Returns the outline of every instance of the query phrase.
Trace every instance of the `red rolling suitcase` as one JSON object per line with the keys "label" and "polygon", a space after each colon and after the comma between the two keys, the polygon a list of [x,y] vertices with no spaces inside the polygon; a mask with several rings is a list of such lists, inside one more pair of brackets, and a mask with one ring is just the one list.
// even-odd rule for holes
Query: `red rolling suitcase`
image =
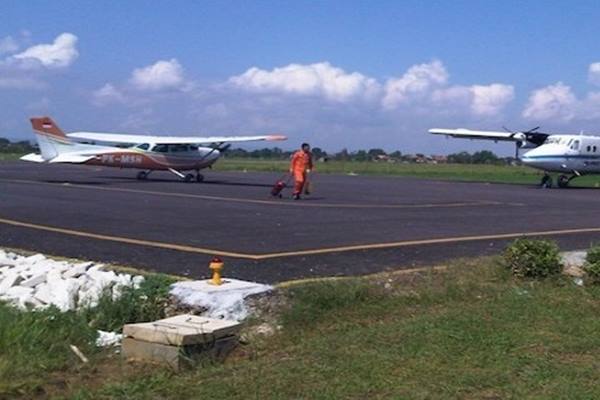
{"label": "red rolling suitcase", "polygon": [[290,175],[286,174],[281,177],[281,178],[277,180],[273,187],[271,191],[271,195],[274,197],[278,197],[281,198],[283,189],[288,186],[289,176]]}

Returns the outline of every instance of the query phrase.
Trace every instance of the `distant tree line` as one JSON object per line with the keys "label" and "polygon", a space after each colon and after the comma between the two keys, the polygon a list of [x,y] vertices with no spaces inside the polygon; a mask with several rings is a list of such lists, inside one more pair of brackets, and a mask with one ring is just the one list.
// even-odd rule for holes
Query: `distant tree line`
{"label": "distant tree line", "polygon": [[33,146],[29,141],[24,141],[12,142],[5,138],[0,138],[0,153],[6,153],[23,154],[32,152],[36,151],[37,147]]}
{"label": "distant tree line", "polygon": [[448,155],[447,158],[447,163],[470,164],[504,164],[513,160],[512,158],[501,158],[497,156],[491,151],[484,150],[482,151],[477,151],[472,154],[465,151]]}
{"label": "distant tree line", "polygon": [[[512,158],[502,158],[487,150],[470,153],[465,151],[444,156],[429,156],[420,153],[414,154],[404,154],[397,150],[389,153],[382,149],[376,148],[365,150],[350,151],[344,149],[336,153],[329,153],[318,147],[312,149],[313,157],[319,161],[361,161],[388,162],[445,163],[472,164],[506,164],[515,160]],[[294,151],[286,151],[279,148],[266,148],[255,150],[248,150],[236,148],[230,150],[226,153],[226,157],[235,158],[243,158],[269,160],[288,160]]]}

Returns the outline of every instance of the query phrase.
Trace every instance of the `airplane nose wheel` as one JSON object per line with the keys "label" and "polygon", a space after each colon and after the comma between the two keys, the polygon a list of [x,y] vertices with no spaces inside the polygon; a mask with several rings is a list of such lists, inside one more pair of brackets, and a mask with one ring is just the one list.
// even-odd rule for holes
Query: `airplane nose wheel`
{"label": "airplane nose wheel", "polygon": [[543,176],[540,184],[542,188],[551,188],[553,183],[552,182],[552,177],[548,174],[544,174],[544,176]]}
{"label": "airplane nose wheel", "polygon": [[194,175],[192,174],[186,174],[184,178],[185,183],[186,182],[190,182],[194,179]]}
{"label": "airplane nose wheel", "polygon": [[137,178],[139,180],[146,180],[148,176],[149,173],[145,171],[140,171],[139,173],[138,171]]}

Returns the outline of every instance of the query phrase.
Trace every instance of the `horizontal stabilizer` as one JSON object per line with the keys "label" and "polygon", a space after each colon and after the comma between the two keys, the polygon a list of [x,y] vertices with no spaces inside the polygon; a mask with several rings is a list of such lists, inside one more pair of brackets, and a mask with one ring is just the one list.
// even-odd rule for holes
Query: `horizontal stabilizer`
{"label": "horizontal stabilizer", "polygon": [[64,153],[57,156],[49,161],[49,163],[84,163],[94,158],[96,156],[87,156],[75,154]]}
{"label": "horizontal stabilizer", "polygon": [[25,161],[41,163],[45,162],[44,158],[40,155],[42,154],[33,153],[29,153],[29,154],[23,156],[19,158]]}

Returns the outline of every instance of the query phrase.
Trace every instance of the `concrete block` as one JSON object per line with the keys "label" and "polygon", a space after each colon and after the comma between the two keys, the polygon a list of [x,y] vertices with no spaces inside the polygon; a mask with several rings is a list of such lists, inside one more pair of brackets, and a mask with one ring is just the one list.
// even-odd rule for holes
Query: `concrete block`
{"label": "concrete block", "polygon": [[147,323],[129,324],[125,325],[122,332],[125,336],[148,342],[157,343],[174,346],[180,346],[207,343],[210,343],[223,337],[234,335],[238,333],[241,327],[240,323],[236,321],[217,319],[185,314],[165,319]]}
{"label": "concrete block", "polygon": [[222,361],[235,347],[238,343],[237,336],[226,336],[211,342],[206,343],[182,346],[174,346],[158,343],[153,343],[128,337],[124,338],[122,342],[122,353],[125,358],[132,360],[151,362],[168,366],[173,369],[178,370],[187,369],[197,366],[206,360],[217,361]]}

